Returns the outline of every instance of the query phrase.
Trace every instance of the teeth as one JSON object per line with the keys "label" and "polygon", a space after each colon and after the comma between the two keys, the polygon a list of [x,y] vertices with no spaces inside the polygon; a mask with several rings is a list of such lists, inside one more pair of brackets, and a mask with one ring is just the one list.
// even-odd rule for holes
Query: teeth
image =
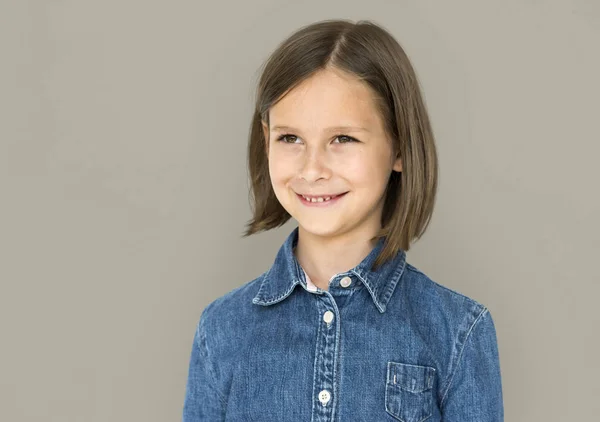
{"label": "teeth", "polygon": [[333,197],[326,197],[312,198],[308,198],[304,196],[303,197],[303,198],[310,202],[324,202],[329,200]]}

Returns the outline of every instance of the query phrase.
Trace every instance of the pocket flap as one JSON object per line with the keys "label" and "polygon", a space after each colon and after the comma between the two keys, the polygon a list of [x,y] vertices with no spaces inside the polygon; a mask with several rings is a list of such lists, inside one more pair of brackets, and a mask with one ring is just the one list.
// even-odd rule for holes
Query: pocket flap
{"label": "pocket flap", "polygon": [[395,385],[404,390],[410,391],[415,393],[425,391],[432,388],[435,372],[435,368],[428,366],[415,365],[404,363],[389,361],[387,371],[387,382],[390,384]]}

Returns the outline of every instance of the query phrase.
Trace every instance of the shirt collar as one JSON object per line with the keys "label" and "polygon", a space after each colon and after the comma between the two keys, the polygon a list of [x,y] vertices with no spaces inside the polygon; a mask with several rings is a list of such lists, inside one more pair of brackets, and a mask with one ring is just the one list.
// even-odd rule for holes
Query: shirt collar
{"label": "shirt collar", "polygon": [[[332,283],[339,286],[339,280],[344,276],[348,275],[355,279],[358,278],[365,286],[369,292],[378,310],[383,313],[406,266],[406,253],[401,248],[394,257],[383,264],[376,271],[371,268],[384,245],[385,238],[380,238],[375,246],[371,251],[358,265],[346,272],[337,274]],[[264,275],[258,292],[252,300],[252,303],[265,306],[271,305],[281,301],[291,294],[297,284],[305,284],[304,273],[295,256],[293,250],[298,240],[298,226],[290,234],[280,248],[272,266]]]}

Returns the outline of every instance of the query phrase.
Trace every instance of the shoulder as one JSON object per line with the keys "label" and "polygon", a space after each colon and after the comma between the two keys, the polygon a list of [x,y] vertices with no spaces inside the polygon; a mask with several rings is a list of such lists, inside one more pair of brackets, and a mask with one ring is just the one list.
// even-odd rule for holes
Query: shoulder
{"label": "shoulder", "polygon": [[[398,312],[406,315],[412,326],[417,332],[431,344],[430,350],[434,351],[440,372],[444,377],[446,386],[457,367],[466,345],[473,344],[473,350],[479,350],[487,356],[497,356],[497,341],[494,323],[488,308],[479,301],[463,293],[434,280],[416,267],[407,264],[402,279],[399,285],[400,289],[399,300],[395,301],[398,307]],[[481,360],[485,357],[476,357]]]}
{"label": "shoulder", "polygon": [[428,315],[428,320],[442,324],[450,323],[461,330],[468,330],[476,321],[489,312],[488,308],[478,300],[433,279],[418,268],[407,262],[400,286],[402,290],[401,296],[406,298],[411,303],[419,303],[418,308],[414,308],[418,312]]}
{"label": "shoulder", "polygon": [[245,282],[241,285],[228,291],[209,302],[203,309],[200,316],[200,322],[203,324],[213,324],[217,322],[221,325],[227,321],[237,321],[244,316],[244,313],[252,311],[252,299],[257,293],[259,289],[266,272],[264,272],[252,280]]}

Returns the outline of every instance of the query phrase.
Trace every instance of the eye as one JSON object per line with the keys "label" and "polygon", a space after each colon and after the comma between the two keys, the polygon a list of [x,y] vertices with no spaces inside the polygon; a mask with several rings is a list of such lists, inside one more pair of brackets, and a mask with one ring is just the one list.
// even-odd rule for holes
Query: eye
{"label": "eye", "polygon": [[281,134],[277,139],[278,142],[291,143],[296,143],[294,142],[289,142],[285,140],[291,137],[292,138],[296,138],[296,136],[295,135],[287,134]]}
{"label": "eye", "polygon": [[359,142],[358,140],[352,137],[345,135],[339,135],[335,138],[341,141],[337,143],[344,143]]}
{"label": "eye", "polygon": [[[288,143],[289,144],[295,144],[297,139],[298,139],[297,136],[287,133],[289,134],[284,134],[280,135],[277,139],[278,142]],[[338,135],[334,138],[339,141],[336,143],[346,144],[344,143],[361,142],[356,139],[352,137],[345,135]]]}

